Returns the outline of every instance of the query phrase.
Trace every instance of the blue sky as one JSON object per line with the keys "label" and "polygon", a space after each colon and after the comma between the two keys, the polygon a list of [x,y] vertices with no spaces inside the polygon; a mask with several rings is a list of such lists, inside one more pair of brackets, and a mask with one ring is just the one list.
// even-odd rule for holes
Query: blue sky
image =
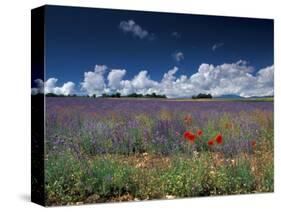
{"label": "blue sky", "polygon": [[[260,70],[274,65],[273,56],[273,20],[193,15],[168,13],[159,13],[100,9],[67,7],[47,6],[45,19],[46,41],[46,81],[50,78],[57,78],[56,85],[60,86],[69,81],[75,84],[76,93],[80,93],[85,72],[95,71],[95,65],[105,65],[104,78],[104,84],[108,83],[108,75],[112,69],[122,69],[126,70],[121,80],[131,80],[143,70],[147,71],[146,77],[156,82],[161,82],[165,73],[176,67],[177,71],[172,75],[178,80],[182,74],[189,78],[198,72],[200,65],[205,64],[213,65],[215,67],[225,64],[251,67],[250,74],[255,77]],[[239,65],[240,60],[244,62]]]}

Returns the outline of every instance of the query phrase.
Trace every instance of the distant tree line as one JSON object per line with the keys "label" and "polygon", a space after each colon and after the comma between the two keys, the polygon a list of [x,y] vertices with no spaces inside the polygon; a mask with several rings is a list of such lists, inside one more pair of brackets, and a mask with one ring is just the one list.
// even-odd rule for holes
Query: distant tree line
{"label": "distant tree line", "polygon": [[121,93],[118,92],[113,94],[109,94],[103,93],[102,96],[104,98],[108,97],[115,98],[120,98],[121,97]]}
{"label": "distant tree line", "polygon": [[192,96],[192,99],[207,99],[207,98],[211,99],[212,97],[212,95],[210,94],[206,94],[200,93],[197,95]]}
{"label": "distant tree line", "polygon": [[[121,93],[117,92],[118,93],[108,94],[104,93],[99,97],[96,96],[96,94],[91,95],[86,95],[82,96],[80,95],[77,97],[95,98],[167,98],[166,95],[159,95],[155,93],[149,94],[145,94],[132,93],[128,95],[125,95],[121,96]],[[211,94],[208,94],[200,93],[198,95],[194,95],[193,94],[192,99],[209,99],[213,98]],[[46,96],[49,97],[74,97],[78,96],[76,94],[66,95],[61,94],[47,93]],[[39,95],[41,94],[36,94]]]}
{"label": "distant tree line", "polygon": [[77,95],[76,94],[68,95],[60,94],[48,93],[44,96],[51,97],[76,97]]}
{"label": "distant tree line", "polygon": [[[166,95],[159,95],[155,93],[143,95],[143,94],[132,93],[132,94],[121,96],[121,93],[117,92],[118,93],[108,94],[104,93],[99,97],[98,98],[122,98],[126,97],[130,98],[167,98]],[[46,96],[49,97],[75,97],[78,96],[74,94],[72,95],[65,95],[61,94],[47,93]],[[79,94],[79,97],[96,98],[97,98],[96,93],[90,96],[91,95],[80,96]]]}
{"label": "distant tree line", "polygon": [[130,98],[167,98],[166,95],[157,95],[156,93],[148,94],[145,95],[136,93],[132,93],[128,95],[121,96],[121,93],[117,93],[119,92],[112,94],[104,94],[106,93],[102,94],[103,99],[104,98],[108,97],[115,98],[119,98],[123,97],[127,98],[125,97]]}
{"label": "distant tree line", "polygon": [[166,95],[159,95],[155,93],[143,95],[144,94],[142,94],[133,93],[126,96],[127,97],[143,98],[167,98]]}

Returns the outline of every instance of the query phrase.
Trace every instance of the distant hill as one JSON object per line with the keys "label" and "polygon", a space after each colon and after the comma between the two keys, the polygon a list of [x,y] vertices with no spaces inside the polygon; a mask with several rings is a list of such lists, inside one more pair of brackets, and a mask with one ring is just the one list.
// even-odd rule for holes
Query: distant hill
{"label": "distant hill", "polygon": [[224,95],[217,97],[214,98],[225,99],[250,99],[248,98],[255,99],[260,99],[269,98],[273,98],[273,96],[256,96],[246,97],[242,97],[238,95],[234,95],[230,94],[228,95]]}
{"label": "distant hill", "polygon": [[215,98],[229,99],[240,99],[241,97],[241,99],[245,98],[238,95],[234,95],[230,94],[228,95],[224,95],[216,97]]}
{"label": "distant hill", "polygon": [[273,98],[275,96],[251,96],[253,97],[249,97],[252,98]]}

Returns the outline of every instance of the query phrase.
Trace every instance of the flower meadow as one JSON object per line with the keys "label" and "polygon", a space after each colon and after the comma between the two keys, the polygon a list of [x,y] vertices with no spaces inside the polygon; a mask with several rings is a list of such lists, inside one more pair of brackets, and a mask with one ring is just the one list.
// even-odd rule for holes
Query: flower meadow
{"label": "flower meadow", "polygon": [[45,187],[46,191],[45,197],[48,205],[80,204],[98,202],[132,201],[156,199],[168,199],[190,197],[273,192],[274,186],[273,143],[273,102],[253,101],[181,101],[166,99],[128,99],[68,97],[46,97]]}

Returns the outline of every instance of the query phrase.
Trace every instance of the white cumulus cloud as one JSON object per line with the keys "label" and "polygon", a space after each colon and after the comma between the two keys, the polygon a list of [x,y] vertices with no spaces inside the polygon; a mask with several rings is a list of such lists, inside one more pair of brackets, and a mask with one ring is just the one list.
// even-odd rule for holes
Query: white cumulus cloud
{"label": "white cumulus cloud", "polygon": [[58,79],[54,78],[50,78],[44,83],[42,79],[37,79],[34,81],[36,85],[36,87],[34,87],[31,89],[32,95],[35,95],[41,93],[41,94],[46,93],[44,94],[52,93],[58,95],[70,95],[75,93],[75,83],[71,82],[70,81],[65,83],[60,87],[56,85]]}
{"label": "white cumulus cloud", "polygon": [[64,83],[62,87],[58,88],[58,93],[60,93],[64,95],[70,95],[74,93],[75,87],[75,83],[69,81],[69,82]]}
{"label": "white cumulus cloud", "polygon": [[177,62],[179,62],[184,59],[184,55],[183,52],[179,51],[175,52],[172,56]]}
{"label": "white cumulus cloud", "polygon": [[130,20],[126,21],[121,21],[119,25],[119,27],[123,32],[127,33],[131,33],[135,36],[140,38],[141,39],[147,38],[150,39],[154,39],[154,34],[150,33],[146,30],[144,29],[133,20]]}
{"label": "white cumulus cloud", "polygon": [[179,70],[178,67],[175,66],[166,73],[164,74],[162,79],[158,86],[158,91],[157,93],[164,95],[165,95],[169,98],[178,98],[191,96],[194,92],[194,90],[192,86],[189,81],[188,77],[185,75],[181,75],[180,77],[176,77],[175,75],[178,71]]}
{"label": "white cumulus cloud", "polygon": [[[119,81],[119,79],[123,78],[124,75],[123,74],[125,71],[122,72],[122,77],[118,77],[120,78],[117,80],[118,89],[115,91],[121,93],[121,95],[126,95],[134,93],[145,94],[156,92],[158,82],[155,81],[150,79],[150,75],[149,77],[148,72],[149,71],[143,70],[138,73],[138,74],[134,76],[132,80],[123,80]],[[113,87],[109,85],[112,83],[108,83],[108,88]],[[121,75],[121,71],[119,74]]]}
{"label": "white cumulus cloud", "polygon": [[190,78],[190,82],[197,91],[197,92],[201,92],[210,93],[215,96],[228,95],[238,95],[243,97],[258,96],[264,96],[273,95],[273,73],[274,67],[272,66],[260,70],[254,75],[254,68],[250,66],[244,61],[239,61],[231,64],[224,64],[216,66],[209,64],[201,64],[199,68],[197,73],[193,74]]}
{"label": "white cumulus cloud", "polygon": [[69,81],[69,82],[64,83],[61,87],[55,85],[57,84],[58,79],[54,78],[49,78],[44,84],[44,86],[45,94],[52,93],[58,95],[69,95],[74,94],[75,90],[75,83]]}
{"label": "white cumulus cloud", "polygon": [[121,84],[122,79],[125,75],[126,74],[126,70],[124,69],[112,69],[109,73],[107,78],[108,80],[108,87],[114,91],[115,90],[116,90],[120,89],[122,85]]}
{"label": "white cumulus cloud", "polygon": [[45,83],[45,92],[46,94],[51,93],[55,93],[56,84],[58,80],[59,79],[53,78],[49,78]]}
{"label": "white cumulus cloud", "polygon": [[121,83],[121,88],[117,91],[121,93],[121,95],[127,95],[131,94],[135,92],[135,90],[130,80],[122,80]]}
{"label": "white cumulus cloud", "polygon": [[[234,63],[226,63],[219,65],[208,64],[206,63],[201,64],[196,72],[190,76],[183,74],[179,76],[179,68],[175,66],[163,74],[162,78],[158,81],[151,79],[148,70],[142,70],[131,79],[124,79],[127,72],[125,69],[111,69],[106,76],[108,67],[104,65],[96,65],[93,71],[84,72],[84,79],[81,83],[81,88],[82,94],[86,94],[91,95],[95,94],[99,97],[103,93],[109,94],[118,92],[122,95],[126,95],[136,93],[145,95],[153,93],[165,95],[169,98],[175,98],[190,97],[202,93],[209,93],[214,96],[233,95],[238,95],[242,97],[261,96],[270,96],[274,95],[274,65],[263,68],[257,71],[245,61],[240,60]],[[76,85],[72,82],[66,82],[61,86],[57,86],[58,79],[54,78],[49,78],[45,83],[39,79],[35,80],[36,87],[32,88],[32,94],[44,93],[52,93],[60,95],[67,95],[74,94]]]}
{"label": "white cumulus cloud", "polygon": [[133,87],[135,90],[135,92],[139,92],[145,94],[149,88],[151,88],[156,87],[158,83],[155,81],[151,80],[149,74],[148,76],[148,71],[144,70],[143,70],[139,72],[139,74],[134,77],[131,82]]}
{"label": "white cumulus cloud", "polygon": [[214,96],[231,95],[237,95],[242,97],[261,96],[269,96],[274,95],[273,85],[274,79],[274,65],[270,66],[255,72],[253,67],[248,65],[248,63],[241,60],[235,63],[227,63],[215,66],[211,64],[201,64],[197,72],[188,77],[187,75],[180,75],[179,77],[175,76],[179,69],[175,67],[169,70],[163,75],[162,80],[158,82],[151,79],[150,78],[147,71],[142,71],[131,80],[122,81],[120,91],[122,91],[126,86],[126,92],[120,92],[124,95],[126,95],[133,92],[145,94],[154,92],[158,94],[165,94],[167,97],[172,98],[191,97],[192,95],[196,95],[200,93],[210,93]]}
{"label": "white cumulus cloud", "polygon": [[34,80],[34,82],[36,86],[37,87],[32,88],[31,90],[31,94],[34,95],[39,94],[43,94],[44,92],[44,83],[42,79],[38,79]]}
{"label": "white cumulus cloud", "polygon": [[212,50],[215,51],[219,48],[225,45],[223,44],[225,43],[216,43],[212,46]]}
{"label": "white cumulus cloud", "polygon": [[94,71],[85,72],[84,75],[84,80],[85,81],[81,82],[81,87],[82,91],[84,91],[88,94],[92,96],[94,94],[98,95],[97,96],[101,95],[104,91],[106,87],[106,86],[104,78],[105,71],[106,73],[107,66],[103,65],[96,65],[94,69]]}

